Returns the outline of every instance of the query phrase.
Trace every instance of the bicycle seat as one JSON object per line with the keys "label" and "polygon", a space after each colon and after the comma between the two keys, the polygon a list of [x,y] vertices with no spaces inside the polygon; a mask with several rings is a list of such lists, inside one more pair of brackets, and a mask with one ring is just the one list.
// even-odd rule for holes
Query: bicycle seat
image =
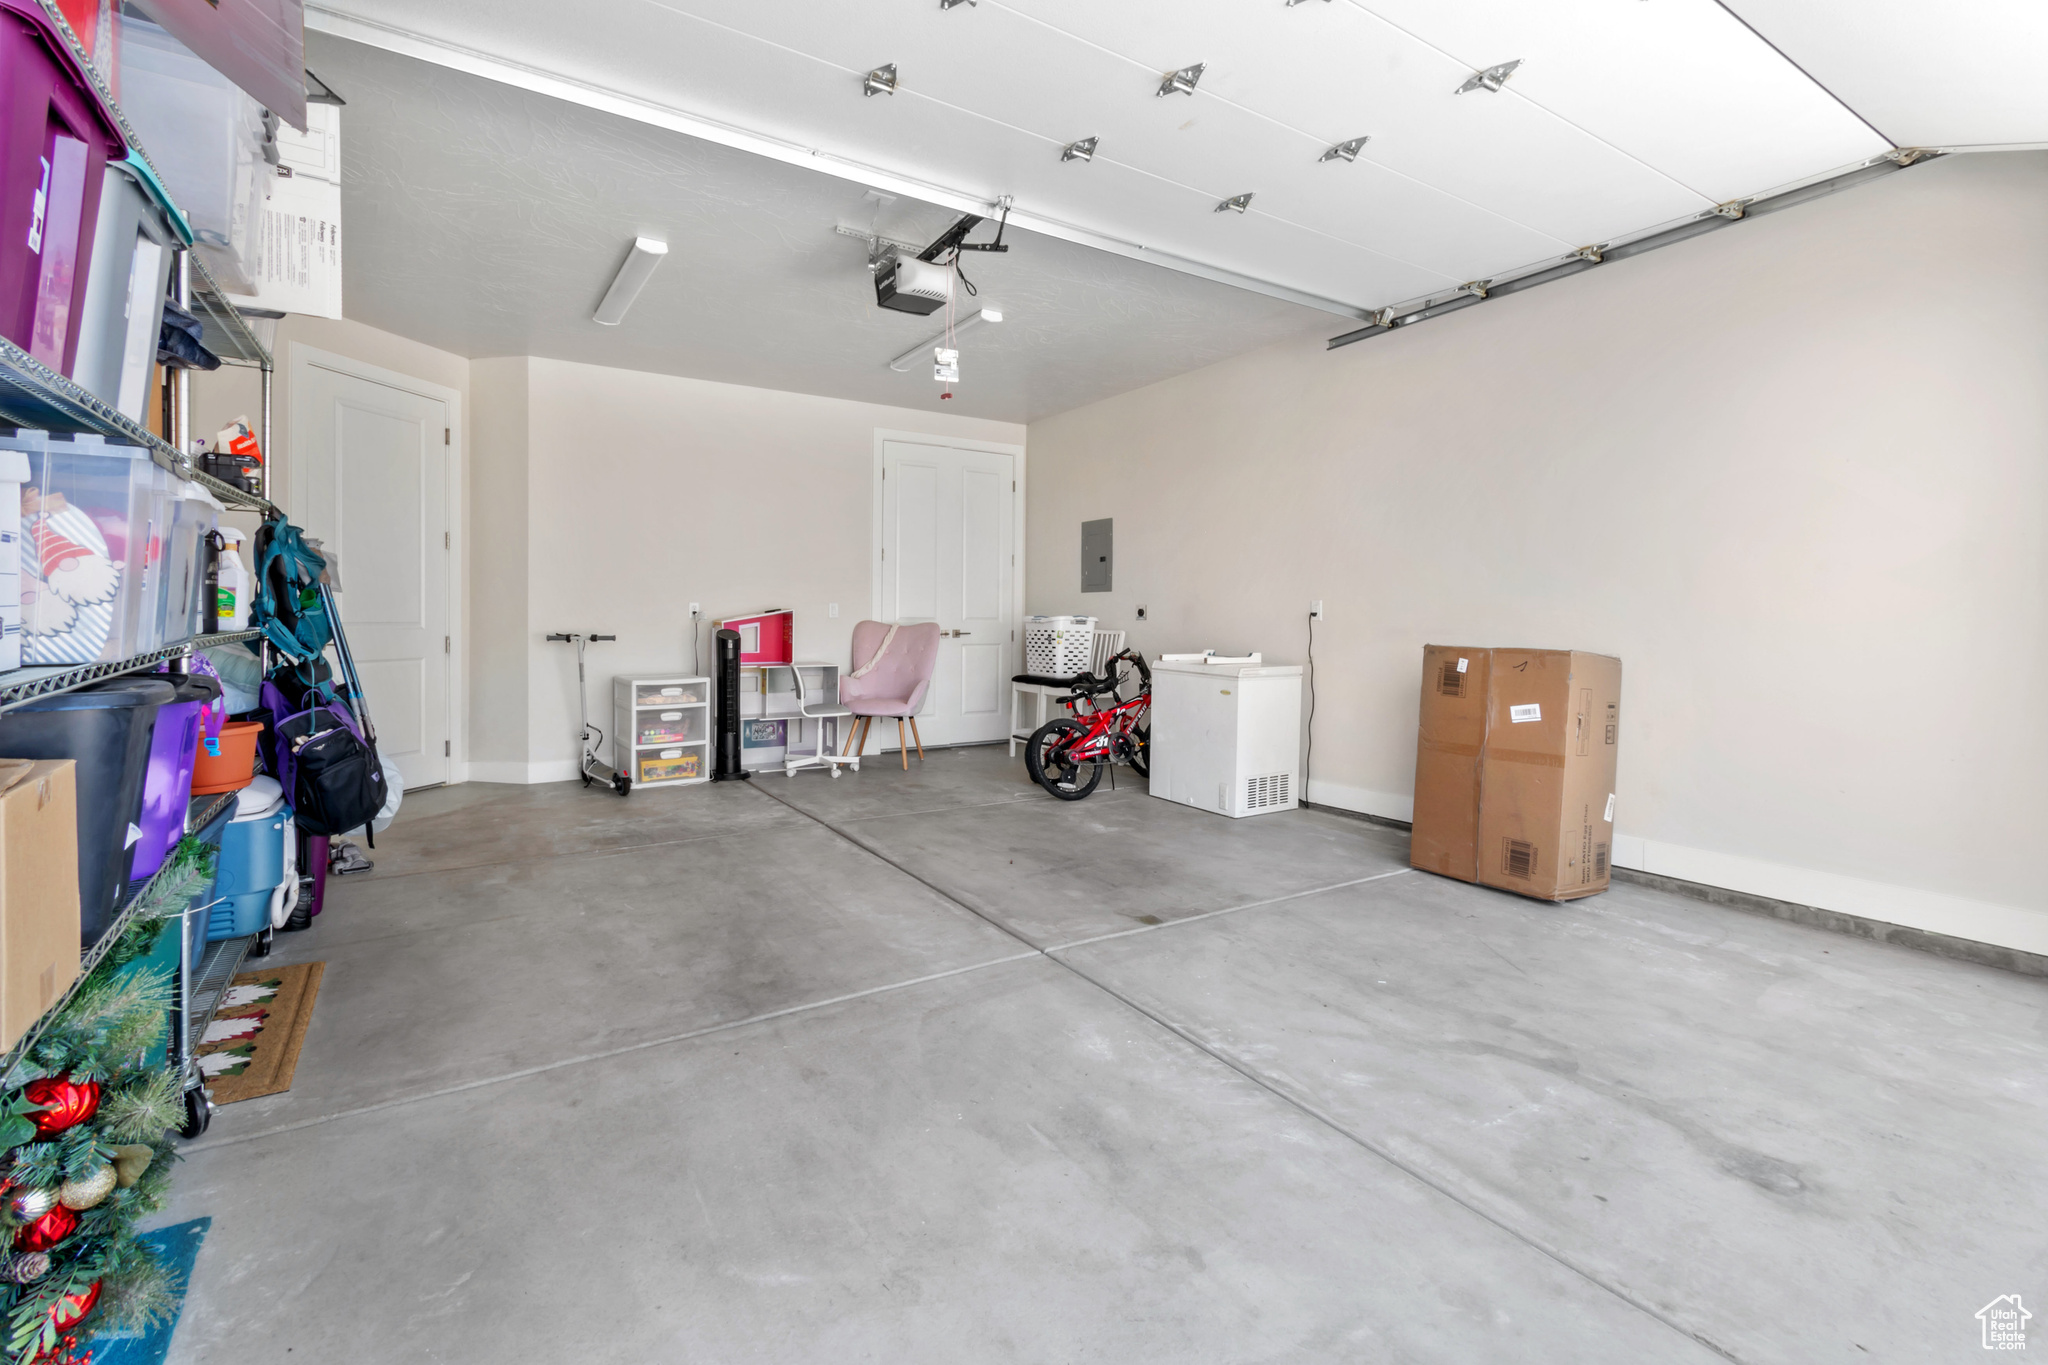
{"label": "bicycle seat", "polygon": [[1078,677],[1064,677],[1030,674],[1020,674],[1013,677],[1013,683],[1065,688],[1074,686],[1090,675],[1082,675]]}

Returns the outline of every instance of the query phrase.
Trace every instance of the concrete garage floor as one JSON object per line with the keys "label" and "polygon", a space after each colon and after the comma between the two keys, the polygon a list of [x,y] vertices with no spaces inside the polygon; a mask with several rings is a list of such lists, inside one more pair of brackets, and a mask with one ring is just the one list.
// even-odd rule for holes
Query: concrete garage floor
{"label": "concrete garage floor", "polygon": [[293,1091],[224,1108],[184,1161],[167,1221],[211,1215],[173,1362],[328,1362],[1033,1362],[1932,1362],[1980,1358],[1977,1309],[2009,1292],[2048,1314],[2048,983],[1630,887],[1557,908],[1408,871],[1399,833],[1318,811],[1227,821],[1124,790],[1059,804],[998,748],[936,752],[921,766],[633,794],[475,784],[411,795],[371,875],[332,882],[327,913],[276,956],[329,964]]}

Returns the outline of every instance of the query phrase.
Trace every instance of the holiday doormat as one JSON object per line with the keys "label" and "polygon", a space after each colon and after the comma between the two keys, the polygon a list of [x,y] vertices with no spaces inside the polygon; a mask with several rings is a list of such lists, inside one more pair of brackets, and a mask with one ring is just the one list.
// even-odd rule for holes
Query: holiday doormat
{"label": "holiday doormat", "polygon": [[237,974],[195,1054],[215,1104],[227,1104],[289,1090],[325,965],[316,962],[275,967]]}
{"label": "holiday doormat", "polygon": [[185,1302],[190,1277],[200,1246],[211,1224],[209,1216],[139,1234],[136,1240],[148,1247],[171,1273],[175,1299],[167,1319],[144,1331],[129,1333],[101,1332],[94,1334],[89,1343],[91,1365],[164,1365]]}

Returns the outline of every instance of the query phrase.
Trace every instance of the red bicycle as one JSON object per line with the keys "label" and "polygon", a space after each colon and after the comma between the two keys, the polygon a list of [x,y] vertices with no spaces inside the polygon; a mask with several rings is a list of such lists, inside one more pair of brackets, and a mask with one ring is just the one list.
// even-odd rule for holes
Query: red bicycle
{"label": "red bicycle", "polygon": [[1051,720],[1031,734],[1025,753],[1027,768],[1033,779],[1060,800],[1080,800],[1093,793],[1109,763],[1123,761],[1141,776],[1149,775],[1150,668],[1138,652],[1127,650],[1108,660],[1101,675],[1085,674],[1073,680],[1073,694],[1059,699],[1074,715]]}

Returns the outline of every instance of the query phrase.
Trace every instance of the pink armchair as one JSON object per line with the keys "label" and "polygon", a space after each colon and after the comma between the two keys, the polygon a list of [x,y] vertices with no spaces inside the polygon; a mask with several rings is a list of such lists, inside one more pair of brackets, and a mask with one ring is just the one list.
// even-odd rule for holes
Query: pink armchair
{"label": "pink armchair", "polygon": [[909,747],[902,730],[907,719],[921,761],[924,757],[914,715],[926,697],[935,666],[941,630],[936,622],[893,627],[878,621],[861,621],[854,626],[851,648],[852,667],[840,682],[840,699],[855,715],[842,752],[852,749],[856,732],[859,738],[859,751],[863,754],[873,718],[897,718],[904,768],[907,772]]}

